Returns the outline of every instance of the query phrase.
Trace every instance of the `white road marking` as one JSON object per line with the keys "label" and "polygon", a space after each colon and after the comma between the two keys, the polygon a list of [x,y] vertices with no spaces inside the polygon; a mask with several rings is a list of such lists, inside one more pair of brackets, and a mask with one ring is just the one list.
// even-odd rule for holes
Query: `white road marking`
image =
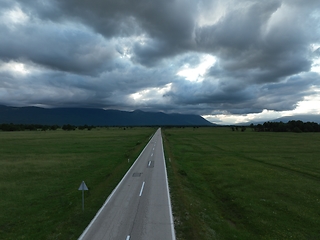
{"label": "white road marking", "polygon": [[151,164],[151,161],[149,161],[148,166],[149,168]]}
{"label": "white road marking", "polygon": [[140,192],[139,196],[141,197],[142,193],[144,188],[145,182],[143,182]]}
{"label": "white road marking", "polygon": [[152,158],[153,154],[153,152],[151,155]]}
{"label": "white road marking", "polygon": [[130,235],[128,235],[126,239],[127,240],[129,240],[130,239]]}

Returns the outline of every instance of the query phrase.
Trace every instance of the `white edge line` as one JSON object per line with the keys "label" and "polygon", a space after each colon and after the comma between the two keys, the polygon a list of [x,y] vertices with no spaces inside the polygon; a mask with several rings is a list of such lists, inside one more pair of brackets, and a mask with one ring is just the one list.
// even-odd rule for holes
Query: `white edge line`
{"label": "white edge line", "polygon": [[[172,240],[176,240],[175,232],[174,228],[174,224],[172,210],[170,196],[168,180],[167,176],[167,172],[166,168],[164,152],[163,146],[162,133],[161,135],[161,144],[163,156],[163,160],[165,172],[166,184],[167,192],[168,196],[169,212],[170,217],[170,221],[172,236]],[[160,131],[161,133],[161,129],[160,127]]]}
{"label": "white edge line", "polygon": [[141,198],[142,194],[144,188],[145,182],[143,182],[140,192],[139,196],[140,196]]}
{"label": "white edge line", "polygon": [[[152,139],[153,138],[151,138],[142,151],[135,161],[129,169],[121,180],[116,187],[108,197],[104,204],[103,205],[99,210],[95,216],[91,221],[84,231],[80,236],[78,239],[78,240],[82,240],[82,239],[86,234],[95,221],[98,217],[104,208],[108,203],[114,194],[121,184],[122,182],[126,177],[130,171],[136,163],[137,161],[143,153],[149,144]],[[152,136],[153,137],[155,134],[152,135]],[[129,237],[130,239],[130,236]]]}

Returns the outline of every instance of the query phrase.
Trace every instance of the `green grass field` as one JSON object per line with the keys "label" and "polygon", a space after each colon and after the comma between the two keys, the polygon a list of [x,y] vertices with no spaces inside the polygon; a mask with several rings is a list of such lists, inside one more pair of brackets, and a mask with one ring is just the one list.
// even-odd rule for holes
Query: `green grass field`
{"label": "green grass field", "polygon": [[244,132],[232,132],[230,128],[173,128],[164,130],[164,140],[170,188],[173,206],[177,239],[320,239],[320,133],[280,133],[254,132],[249,129]]}
{"label": "green grass field", "polygon": [[[249,129],[245,132],[233,132],[228,128],[173,128],[164,130],[164,140],[177,239],[320,239],[320,133],[263,133],[253,132]],[[77,239],[143,148],[156,129],[150,128],[136,128],[130,129],[114,128],[102,129],[85,131],[7,132],[0,132],[0,239]],[[83,179],[89,188],[85,195],[85,212],[81,208],[81,192],[77,189]]]}
{"label": "green grass field", "polygon": [[[149,137],[155,132],[155,128],[129,128],[125,130],[121,128],[103,128],[89,131],[64,131],[60,130],[43,132],[39,131],[9,132],[0,132],[0,239],[77,239],[96,213],[111,192],[121,179],[148,141]],[[85,193],[85,212],[82,211],[81,191],[78,191],[80,183],[84,180],[89,188]],[[127,158],[131,159],[129,164]]]}

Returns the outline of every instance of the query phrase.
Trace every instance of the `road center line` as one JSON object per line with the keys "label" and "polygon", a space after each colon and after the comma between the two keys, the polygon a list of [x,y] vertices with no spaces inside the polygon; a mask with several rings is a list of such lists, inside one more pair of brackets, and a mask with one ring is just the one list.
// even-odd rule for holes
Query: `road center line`
{"label": "road center line", "polygon": [[149,161],[148,166],[149,168],[151,164],[151,161]]}
{"label": "road center line", "polygon": [[152,158],[153,154],[153,152],[151,155]]}
{"label": "road center line", "polygon": [[130,235],[128,235],[126,239],[127,240],[129,240],[130,239]]}
{"label": "road center line", "polygon": [[139,196],[141,196],[144,188],[145,182],[143,182],[140,192]]}

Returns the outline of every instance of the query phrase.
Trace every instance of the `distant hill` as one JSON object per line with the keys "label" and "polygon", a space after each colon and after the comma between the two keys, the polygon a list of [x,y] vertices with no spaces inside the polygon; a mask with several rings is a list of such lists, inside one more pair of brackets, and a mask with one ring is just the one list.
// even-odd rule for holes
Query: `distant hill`
{"label": "distant hill", "polygon": [[23,124],[61,125],[68,124],[79,126],[81,125],[108,126],[212,126],[215,125],[198,115],[184,114],[167,114],[160,112],[146,112],[138,110],[130,112],[115,110],[92,109],[86,108],[53,108],[51,109],[35,107],[15,107],[1,106],[0,104],[0,124],[4,123]]}
{"label": "distant hill", "polygon": [[303,122],[314,122],[320,124],[320,115],[313,114],[309,114],[308,116],[307,114],[303,115],[285,116],[283,117],[271,120],[259,121],[254,122],[250,122],[235,124],[240,126],[243,125],[249,125],[252,123],[256,125],[258,124],[262,124],[265,122],[281,122],[286,123],[293,120],[297,121],[299,120]]}
{"label": "distant hill", "polygon": [[314,122],[320,124],[320,115],[297,115],[293,116],[287,116],[279,118],[270,121],[275,122],[279,122],[281,121],[285,123],[289,121],[295,120],[296,121],[301,120],[299,121],[308,122]]}

